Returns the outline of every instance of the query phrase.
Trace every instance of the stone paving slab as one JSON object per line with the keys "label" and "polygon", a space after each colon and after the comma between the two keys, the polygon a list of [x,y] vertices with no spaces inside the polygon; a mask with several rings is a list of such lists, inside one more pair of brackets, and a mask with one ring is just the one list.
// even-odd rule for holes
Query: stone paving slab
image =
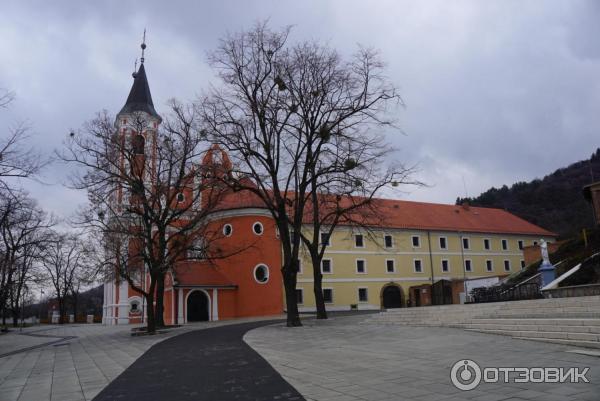
{"label": "stone paving slab", "polygon": [[18,329],[13,329],[8,333],[0,335],[0,355],[10,353],[16,350],[38,346],[38,345],[55,341],[61,337],[50,336],[47,329],[41,330],[38,328],[35,330],[31,328],[26,328],[22,330]]}
{"label": "stone paving slab", "polygon": [[[565,353],[573,347],[512,339],[508,337],[464,331],[460,329],[365,324],[365,317],[338,317],[326,321],[304,320],[304,327],[290,329],[280,325],[265,326],[248,332],[243,339],[267,360],[291,384],[308,400],[465,400],[488,401],[515,400],[600,400],[600,357]],[[460,359],[472,359],[483,367],[591,367],[587,377],[591,383],[567,384],[521,383],[482,383],[472,391],[461,391],[450,383],[450,369]]]}
{"label": "stone paving slab", "polygon": [[[166,333],[152,336],[130,336],[133,325],[105,326],[99,324],[48,326],[43,329],[43,333],[54,336],[51,340],[62,337],[77,337],[71,339],[21,352],[0,358],[0,401],[91,401],[95,396],[153,345],[168,338],[190,331],[248,321],[273,319],[273,316],[255,319],[240,319],[216,322],[195,323],[171,330]],[[5,349],[13,350],[41,344],[25,336],[13,333],[0,336],[0,344],[7,338],[12,346],[4,345]],[[29,328],[29,332],[42,333],[39,328]],[[42,340],[47,343],[48,338]]]}

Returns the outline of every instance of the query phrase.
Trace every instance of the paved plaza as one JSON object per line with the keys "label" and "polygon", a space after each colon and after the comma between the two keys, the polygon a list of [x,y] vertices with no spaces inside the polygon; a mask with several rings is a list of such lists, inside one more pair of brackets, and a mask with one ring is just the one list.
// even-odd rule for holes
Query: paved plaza
{"label": "paved plaza", "polygon": [[166,333],[153,336],[130,336],[133,325],[114,326],[92,325],[75,325],[32,327],[21,332],[17,329],[0,336],[0,401],[89,401],[153,345],[166,339],[186,332],[241,322],[270,319],[266,317],[258,319],[243,319],[230,321],[197,323],[170,330]]}
{"label": "paved plaza", "polygon": [[[105,326],[97,325],[70,325],[28,329],[24,333],[36,335],[23,335],[17,330],[0,337],[0,354],[23,349],[30,349],[0,358],[0,401],[66,401],[91,400],[96,394],[155,343],[175,334],[176,330],[164,335],[133,337],[129,334],[131,327],[123,326]],[[38,346],[45,343],[50,343],[45,346]]]}
{"label": "paved plaza", "polygon": [[[600,400],[600,357],[571,353],[572,347],[513,339],[509,337],[471,332],[450,328],[363,324],[365,316],[335,317],[327,321],[305,320],[304,327],[291,330],[279,325],[262,327],[248,332],[243,339],[257,351],[291,384],[308,400],[332,401],[371,400],[467,400],[490,401],[537,400],[541,401]],[[472,359],[483,367],[591,367],[587,377],[591,383],[569,384],[503,384],[482,383],[472,391],[460,391],[450,383],[450,371],[453,364],[462,359]]]}
{"label": "paved plaza", "polygon": [[[520,400],[600,400],[600,357],[573,353],[572,347],[512,339],[508,337],[470,332],[459,329],[375,324],[364,315],[351,316],[336,316],[326,321],[304,319],[304,327],[289,329],[282,324],[261,323],[236,325],[246,320],[193,324],[154,336],[131,337],[130,326],[71,325],[26,329],[24,335],[16,331],[0,336],[0,401],[77,401],[94,399],[109,384],[122,395],[121,399],[134,399],[129,396],[143,391],[147,383],[142,376],[146,368],[154,369],[152,384],[162,390],[154,392],[145,391],[144,400],[166,400],[164,389],[173,388],[184,400],[206,399],[207,387],[218,393],[219,379],[232,390],[231,399],[252,399],[252,387],[260,389],[261,381],[274,383],[281,388],[282,399],[299,399],[295,390],[307,400],[477,400],[481,401]],[[590,367],[587,377],[591,382],[578,384],[484,383],[465,393],[453,387],[450,381],[450,367],[460,359],[472,359],[483,367]],[[236,375],[238,367],[241,377],[235,387],[226,375]],[[172,353],[189,365],[186,369],[169,358]],[[277,378],[278,374],[293,386],[294,391],[285,390],[285,384]],[[231,330],[205,330],[235,324]],[[251,348],[245,349],[239,345],[242,337]],[[206,378],[205,372],[211,372],[210,380],[202,382],[197,378]],[[262,357],[273,367],[263,365]],[[198,360],[198,369],[192,368]],[[221,355],[230,352],[229,358]],[[111,392],[104,393],[110,399]]]}

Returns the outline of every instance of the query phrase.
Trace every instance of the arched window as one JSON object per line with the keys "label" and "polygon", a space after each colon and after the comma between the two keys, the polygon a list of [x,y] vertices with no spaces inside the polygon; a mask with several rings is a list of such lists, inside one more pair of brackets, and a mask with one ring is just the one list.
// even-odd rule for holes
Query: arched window
{"label": "arched window", "polygon": [[143,155],[145,152],[145,138],[141,135],[137,134],[139,135],[135,135],[132,141],[132,146],[134,154],[139,154]]}

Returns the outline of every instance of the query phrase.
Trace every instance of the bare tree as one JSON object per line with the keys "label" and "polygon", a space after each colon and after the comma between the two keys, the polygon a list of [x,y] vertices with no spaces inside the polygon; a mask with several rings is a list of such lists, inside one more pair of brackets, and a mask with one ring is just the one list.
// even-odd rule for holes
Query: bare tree
{"label": "bare tree", "polygon": [[[372,128],[391,125],[393,120],[383,117],[387,106],[401,102],[396,89],[381,73],[382,65],[374,52],[362,49],[349,61],[344,61],[334,50],[314,42],[288,44],[289,27],[277,32],[260,23],[252,30],[226,37],[208,59],[221,78],[222,87],[212,89],[199,105],[206,125],[214,140],[229,150],[237,168],[230,185],[235,188],[253,192],[262,199],[275,220],[281,237],[283,254],[282,271],[286,296],[287,326],[301,326],[297,306],[296,285],[302,226],[309,202],[319,202],[318,193],[324,182],[353,178],[351,171],[373,166],[384,159],[385,152],[376,155],[374,151],[379,144],[367,131]],[[354,184],[345,188],[340,195],[369,192],[362,188],[365,177],[356,173]],[[395,172],[391,169],[376,180],[381,186],[393,179]],[[364,159],[358,160],[353,154],[361,151],[360,146],[367,146]]]}
{"label": "bare tree", "polygon": [[4,88],[0,88],[0,108],[6,108],[13,101],[15,97],[15,93]]}
{"label": "bare tree", "polygon": [[42,259],[42,264],[48,279],[51,283],[55,293],[59,314],[59,324],[65,323],[64,319],[66,315],[67,304],[66,303],[67,299],[70,294],[80,272],[84,267],[85,250],[81,241],[74,234],[55,233],[52,241],[45,249]]}
{"label": "bare tree", "polygon": [[38,173],[48,162],[32,148],[27,146],[26,142],[29,140],[28,128],[22,124],[9,130],[9,135],[4,140],[0,141],[0,182],[6,189],[8,186],[5,179],[11,177],[19,177],[21,178],[30,177]]}
{"label": "bare tree", "polygon": [[225,189],[225,185],[217,185],[212,178],[220,174],[218,166],[202,166],[199,159],[206,149],[205,135],[197,127],[197,114],[172,101],[170,116],[154,131],[142,112],[136,115],[127,136],[116,131],[112,118],[105,111],[85,126],[84,131],[69,138],[65,150],[58,155],[66,161],[82,167],[81,173],[74,176],[72,182],[74,188],[88,190],[90,205],[81,215],[78,222],[94,230],[96,234],[102,236],[105,247],[102,263],[108,279],[126,280],[133,289],[146,298],[148,331],[153,333],[157,326],[163,326],[163,298],[166,274],[170,272],[176,275],[176,265],[185,260],[207,260],[225,256],[221,250],[211,246],[216,239],[222,237],[222,232],[211,228],[208,217],[214,210]]}
{"label": "bare tree", "polygon": [[[23,123],[9,129],[9,134],[2,140],[0,140],[0,183],[6,190],[8,186],[5,179],[9,177],[30,177],[40,171],[49,162],[26,144],[29,138],[27,127]],[[0,88],[0,108],[6,108],[16,98],[13,92]]]}
{"label": "bare tree", "polygon": [[47,241],[46,231],[55,224],[53,219],[48,217],[45,212],[38,207],[35,201],[22,192],[2,191],[0,195],[0,235],[1,239],[0,248],[0,306],[3,312],[3,325],[5,321],[7,303],[10,298],[12,310],[18,309],[22,291],[30,281],[32,270],[31,264],[38,255],[39,250]]}

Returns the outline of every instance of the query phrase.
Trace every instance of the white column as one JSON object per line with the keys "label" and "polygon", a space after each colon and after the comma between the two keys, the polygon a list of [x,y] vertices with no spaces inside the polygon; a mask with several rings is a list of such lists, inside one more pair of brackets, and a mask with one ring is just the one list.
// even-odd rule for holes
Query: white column
{"label": "white column", "polygon": [[115,298],[114,292],[115,282],[111,281],[109,286],[108,287],[108,297],[109,301],[108,308],[108,317],[107,315],[109,325],[113,325],[115,324],[114,320],[115,312],[114,308],[115,308],[114,304],[115,304]]}
{"label": "white column", "polygon": [[118,306],[119,312],[118,320],[117,324],[129,324],[129,313],[128,290],[128,284],[126,280],[122,280],[119,285],[119,302]]}
{"label": "white column", "polygon": [[218,291],[215,287],[212,292],[212,319],[213,321],[217,321],[219,320],[218,311]]}
{"label": "white column", "polygon": [[102,319],[102,324],[106,324],[107,310],[108,297],[107,296],[107,286],[105,281],[103,284],[103,300]]}
{"label": "white column", "polygon": [[179,288],[178,289],[178,313],[177,322],[178,324],[182,324],[184,323],[183,304],[183,289]]}

